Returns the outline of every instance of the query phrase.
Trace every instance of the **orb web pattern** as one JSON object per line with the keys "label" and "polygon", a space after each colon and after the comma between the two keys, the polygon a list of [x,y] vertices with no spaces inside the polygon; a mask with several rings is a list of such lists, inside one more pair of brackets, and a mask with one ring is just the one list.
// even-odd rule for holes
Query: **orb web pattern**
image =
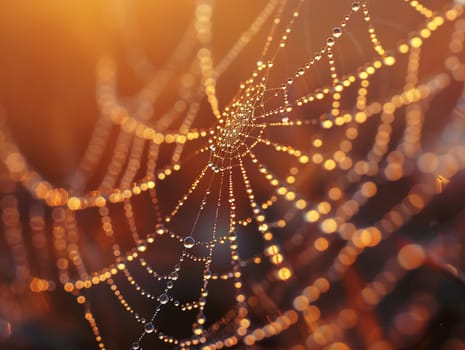
{"label": "orb web pattern", "polygon": [[[130,3],[118,1],[119,10],[107,14],[118,19],[128,64],[142,82],[137,94],[121,96],[118,83],[118,61],[110,53],[98,61],[96,96],[100,114],[79,166],[62,188],[54,185],[33,168],[8,130],[8,120],[4,117],[0,136],[2,243],[14,272],[2,280],[0,310],[5,316],[17,296],[63,290],[81,306],[99,349],[217,349],[249,346],[299,349],[395,349],[424,334],[437,309],[430,294],[411,294],[380,324],[376,316],[410,275],[430,265],[463,284],[461,267],[462,247],[448,255],[446,238],[412,232],[415,223],[424,229],[420,221],[455,180],[459,183],[465,165],[464,58],[465,21],[462,2],[446,1],[434,3],[405,0],[392,1],[391,8],[405,13],[408,20],[394,24],[382,18],[383,6],[366,1],[339,1],[328,27],[316,34],[307,27],[313,2],[269,0],[242,33],[221,55],[214,50],[222,35],[214,32],[216,3],[201,0],[192,5],[192,15],[184,33],[162,67],[154,66],[143,46]],[[222,79],[235,70],[246,50],[254,51],[254,67],[239,85],[233,98],[219,94],[232,88]],[[461,231],[449,235],[456,242],[462,242]],[[370,323],[369,336],[362,335]]]}

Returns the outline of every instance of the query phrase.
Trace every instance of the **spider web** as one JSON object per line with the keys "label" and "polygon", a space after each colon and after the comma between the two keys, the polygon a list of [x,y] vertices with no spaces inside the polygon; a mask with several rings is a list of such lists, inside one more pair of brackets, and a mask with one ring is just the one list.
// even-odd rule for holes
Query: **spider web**
{"label": "spider web", "polygon": [[[384,8],[365,1],[339,1],[326,29],[312,30],[307,17],[322,10],[307,1],[269,1],[239,36],[220,56],[215,51],[215,5],[209,1],[200,1],[192,7],[193,16],[172,53],[161,68],[154,67],[144,50],[130,4],[122,1],[113,16],[119,19],[129,63],[144,86],[133,96],[119,97],[118,62],[109,55],[101,59],[97,68],[97,99],[100,115],[80,165],[65,188],[55,187],[31,167],[4,125],[1,136],[2,180],[2,245],[15,272],[1,285],[2,313],[7,314],[12,299],[26,292],[41,293],[62,288],[82,306],[99,348],[200,348],[206,350],[254,345],[283,333],[282,347],[304,344],[309,348],[345,349],[363,344],[363,337],[353,335],[359,315],[378,309],[410,271],[432,263],[460,281],[462,276],[452,257],[436,252],[436,237],[419,237],[405,232],[465,165],[463,85],[464,76],[463,45],[465,26],[462,3],[445,1],[430,10],[425,2],[397,0],[388,6],[405,13],[407,20],[393,24],[380,15]],[[254,66],[229,103],[223,97],[227,79],[248,49],[255,53]],[[435,312],[412,298],[409,311],[391,318],[426,324]],[[378,330],[369,341],[369,347],[390,347],[393,340]],[[352,266],[368,262],[374,266],[366,269],[366,276],[354,276]],[[449,114],[437,117],[437,105],[443,106]],[[120,336],[115,328],[129,332]]]}

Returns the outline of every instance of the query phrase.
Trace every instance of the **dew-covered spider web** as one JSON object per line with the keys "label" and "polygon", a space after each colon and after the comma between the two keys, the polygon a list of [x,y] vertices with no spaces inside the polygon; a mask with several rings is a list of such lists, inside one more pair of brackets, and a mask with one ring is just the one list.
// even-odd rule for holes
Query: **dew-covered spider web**
{"label": "dew-covered spider web", "polygon": [[[166,50],[145,39],[136,4],[124,0],[105,3],[106,15],[119,31],[119,47],[97,59],[96,94],[98,117],[77,169],[58,186],[40,174],[9,130],[10,112],[5,108],[0,134],[1,214],[0,321],[13,328],[34,313],[59,313],[64,304],[78,302],[68,311],[74,319],[88,322],[96,349],[296,349],[405,349],[427,338],[444,307],[461,309],[461,325],[465,324],[463,299],[453,293],[463,292],[464,238],[463,169],[465,165],[465,51],[464,1],[350,1],[272,0],[255,4],[243,15],[232,3],[201,0],[185,4],[183,26]],[[440,339],[446,350],[465,345],[465,338],[452,330]],[[37,307],[36,294],[55,301],[55,309]],[[240,31],[228,30],[233,22],[240,22]]]}

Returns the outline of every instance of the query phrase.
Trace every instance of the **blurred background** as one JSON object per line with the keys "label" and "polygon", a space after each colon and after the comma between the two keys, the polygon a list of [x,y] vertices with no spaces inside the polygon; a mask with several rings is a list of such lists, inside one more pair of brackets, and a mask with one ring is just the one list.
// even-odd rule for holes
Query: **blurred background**
{"label": "blurred background", "polygon": [[[193,0],[167,1],[131,0],[3,1],[0,12],[0,109],[11,137],[31,166],[54,186],[68,188],[85,152],[101,112],[97,102],[97,66],[103,57],[111,56],[117,68],[117,96],[130,106],[131,100],[145,85],[147,77],[165,64],[189,26],[197,3]],[[316,304],[323,324],[334,324],[343,319],[343,336],[333,330],[320,328],[301,315],[296,325],[278,335],[249,346],[253,349],[306,349],[355,350],[422,349],[465,350],[465,281],[460,272],[464,269],[465,197],[465,175],[460,169],[452,178],[427,180],[439,182],[441,188],[426,207],[387,240],[364,253]],[[14,193],[27,248],[33,245],[28,213],[42,211],[47,249],[50,253],[48,272],[39,277],[55,281],[56,285],[43,292],[31,282],[22,291],[9,288],[17,273],[6,238],[7,225],[4,219],[0,233],[0,349],[89,349],[98,348],[81,306],[63,289],[58,280],[51,233],[51,208],[44,208],[20,184],[10,188],[2,177],[2,192]],[[292,280],[281,282],[269,278],[273,267],[268,266],[247,270],[243,282],[251,296],[249,302],[252,306],[269,297],[273,306],[258,307],[252,323],[260,326],[292,307],[293,301],[311,280],[328,273],[332,260],[344,243],[340,238],[330,241],[330,249],[305,260],[319,227],[310,225],[299,231],[302,220],[289,219],[290,225],[275,234],[294,272]],[[333,28],[350,12],[352,0],[304,1],[288,45],[275,60],[273,70],[267,82],[269,88],[277,88],[324,45]],[[214,62],[219,62],[269,2],[264,0],[215,1],[212,25],[212,53]],[[97,286],[88,293],[108,349],[127,349],[140,332],[137,324],[121,307],[108,288]],[[368,1],[371,19],[384,48],[393,50],[425,21],[407,1]],[[218,79],[217,94],[221,110],[232,101],[239,88],[257,66],[271,23],[270,19]],[[400,202],[413,185],[423,180],[423,174],[414,171],[394,181],[372,176],[379,185],[377,194],[351,221],[362,228],[379,220],[388,209]],[[347,25],[340,43],[334,48],[337,68],[342,73],[354,72],[375,57],[364,20],[359,15]],[[422,148],[434,152],[451,113],[461,98],[463,83],[455,81],[430,101],[423,113]],[[443,71],[454,23],[446,23],[421,49],[420,83]],[[101,231],[97,213],[89,211],[77,212],[79,234],[84,237],[81,247],[91,266],[106,266],[112,262],[99,238]],[[205,159],[188,163],[189,155],[205,145],[205,140],[186,144],[186,169],[161,187],[158,197],[166,214],[185,189],[193,183],[197,170]],[[408,62],[404,55],[392,69],[382,69],[371,83],[368,100],[381,102],[402,91]],[[299,194],[314,201],[322,200],[333,183],[344,177],[344,169],[331,174],[309,167],[299,173],[299,180],[295,187]],[[360,300],[360,292],[383,270],[401,276],[387,296],[370,308]],[[283,135],[269,134],[293,145],[305,147],[318,135],[330,149],[342,139],[341,131],[311,129]],[[185,67],[181,67],[166,85],[155,105],[151,125],[173,105]],[[221,319],[234,305],[229,299],[231,284],[217,286],[209,298],[209,315],[214,320]],[[429,254],[419,267],[401,272],[394,262],[405,245],[416,243]],[[378,120],[362,125],[352,151],[354,161],[365,157],[372,144]],[[291,90],[291,98],[332,82],[323,63],[316,66],[307,84]],[[92,191],[104,175],[118,132],[113,126],[102,163],[85,189]],[[179,247],[164,242],[152,252],[158,265],[169,266],[179,255]],[[159,321],[168,334],[192,323],[192,317],[174,313],[162,315]],[[279,173],[285,174],[292,166],[286,156],[263,149],[257,153]],[[204,98],[192,127],[214,128],[215,118]],[[302,108],[299,112],[302,119],[317,120],[330,110],[329,102]],[[153,227],[154,218],[147,209],[148,198],[134,204],[141,227]],[[243,254],[252,256],[264,248],[253,238],[242,238]],[[290,204],[285,204],[268,214],[270,222],[287,216]],[[125,236],[123,209],[113,217],[118,237]],[[401,121],[394,123],[393,140],[399,140],[405,127],[404,110],[400,109]],[[422,4],[439,12],[453,3],[445,0],[426,1]],[[187,274],[176,291],[181,297],[195,284]],[[264,183],[256,183],[257,197],[264,200],[272,190]],[[355,105],[356,91],[348,90],[345,104],[349,110]],[[143,349],[170,349],[174,346],[147,342]],[[31,270],[40,269],[42,258],[31,253]],[[169,160],[171,149],[161,150],[159,169]],[[294,2],[290,0],[280,18],[289,21]],[[179,231],[189,230],[189,223],[179,222]],[[141,309],[152,310],[153,304],[140,302]],[[198,210],[197,201],[186,210]],[[148,279],[147,286],[161,288]],[[349,186],[347,196],[356,190]],[[237,349],[247,346],[240,342]]]}

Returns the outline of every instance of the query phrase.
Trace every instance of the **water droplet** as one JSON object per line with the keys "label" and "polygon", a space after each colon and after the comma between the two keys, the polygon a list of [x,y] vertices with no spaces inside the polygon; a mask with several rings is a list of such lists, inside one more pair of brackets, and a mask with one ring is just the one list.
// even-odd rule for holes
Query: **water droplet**
{"label": "water droplet", "polygon": [[144,330],[146,333],[150,333],[154,332],[155,328],[154,324],[151,322],[149,322],[144,325]]}
{"label": "water droplet", "polygon": [[287,81],[287,82],[289,85],[293,84],[293,79],[291,78],[290,77]]}
{"label": "water droplet", "polygon": [[305,72],[304,68],[300,68],[298,71],[299,76],[300,75],[303,75]]}
{"label": "water droplet", "polygon": [[185,237],[183,241],[183,244],[186,249],[188,249],[192,248],[195,244],[195,239],[193,237],[189,236],[187,237]]}
{"label": "water droplet", "polygon": [[342,35],[342,29],[338,27],[337,27],[333,28],[333,29],[332,33],[335,38],[340,38]]}
{"label": "water droplet", "polygon": [[163,235],[165,232],[164,228],[160,225],[157,225],[156,229],[156,233],[159,235]]}
{"label": "water droplet", "polygon": [[332,38],[328,38],[327,41],[327,46],[331,47],[334,46],[335,42],[334,38],[330,37]]}
{"label": "water droplet", "polygon": [[198,336],[202,334],[203,332],[203,330],[201,326],[199,325],[194,325],[193,329],[193,333]]}
{"label": "water droplet", "polygon": [[137,341],[132,343],[131,348],[133,350],[139,350],[140,348],[140,343]]}
{"label": "water droplet", "polygon": [[169,289],[173,288],[174,285],[173,280],[172,282],[171,280],[167,282],[166,287]]}
{"label": "water droplet", "polygon": [[177,272],[172,272],[169,276],[170,279],[174,281],[178,279],[178,277],[179,277]]}
{"label": "water droplet", "polygon": [[360,4],[357,0],[357,2],[353,2],[352,5],[352,10],[356,12],[357,11],[360,9]]}
{"label": "water droplet", "polygon": [[204,278],[207,279],[211,279],[212,275],[212,271],[210,269],[206,269],[204,272]]}
{"label": "water droplet", "polygon": [[197,323],[201,325],[205,324],[206,320],[205,314],[202,312],[200,312],[197,316]]}
{"label": "water droplet", "polygon": [[162,293],[159,297],[158,299],[160,303],[160,304],[164,304],[168,303],[169,299],[169,298],[168,294],[164,293]]}
{"label": "water droplet", "polygon": [[145,243],[139,243],[137,246],[137,250],[140,252],[145,252],[147,249],[147,245],[146,247]]}

